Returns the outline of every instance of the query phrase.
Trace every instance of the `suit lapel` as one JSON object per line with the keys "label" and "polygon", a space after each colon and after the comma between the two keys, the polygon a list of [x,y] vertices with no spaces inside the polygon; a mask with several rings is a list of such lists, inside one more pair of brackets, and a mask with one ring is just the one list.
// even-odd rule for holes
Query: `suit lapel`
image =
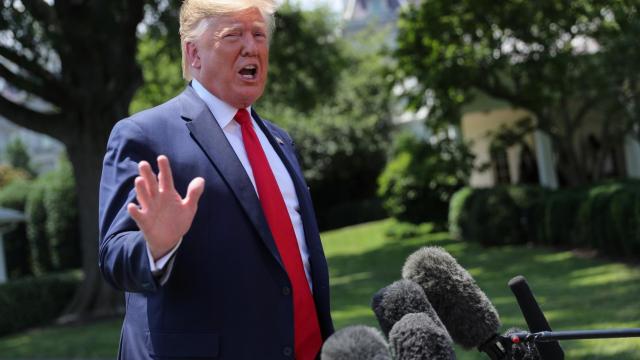
{"label": "suit lapel", "polygon": [[219,125],[205,104],[190,86],[180,95],[183,119],[187,120],[186,125],[190,131],[193,138],[217,170],[240,204],[258,233],[260,238],[271,253],[282,266],[281,260],[254,188],[245,170]]}

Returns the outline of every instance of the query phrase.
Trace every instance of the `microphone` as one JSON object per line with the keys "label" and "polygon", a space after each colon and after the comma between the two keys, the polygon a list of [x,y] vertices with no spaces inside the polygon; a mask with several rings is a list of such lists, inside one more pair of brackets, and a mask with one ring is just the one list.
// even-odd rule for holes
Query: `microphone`
{"label": "microphone", "polygon": [[321,351],[321,360],[393,360],[388,349],[388,345],[382,334],[375,328],[362,325],[355,325],[346,327],[332,334],[325,342]]}
{"label": "microphone", "polygon": [[[515,343],[511,342],[511,359],[516,360],[540,360],[542,359],[538,351],[538,349],[533,343],[529,342],[521,342]],[[516,334],[520,334],[524,332],[522,329],[516,328],[512,328],[503,333],[503,338],[511,338],[511,336]]]}
{"label": "microphone", "polygon": [[405,316],[393,326],[389,334],[389,340],[392,353],[396,360],[455,360],[456,358],[453,348],[453,341],[443,326],[425,313],[415,313],[405,315]]}
{"label": "microphone", "polygon": [[[530,331],[534,333],[545,331],[551,331],[551,327],[538,304],[526,280],[523,276],[517,276],[510,280],[508,284],[515,296]],[[553,342],[537,343],[536,345],[542,358],[546,360],[564,360],[564,353],[558,341],[551,341]]]}
{"label": "microphone", "polygon": [[390,331],[394,324],[398,322],[404,315],[412,313],[426,313],[436,324],[444,329],[444,326],[433,308],[427,298],[421,286],[410,280],[399,280],[379,290],[374,295],[371,303],[371,307],[385,336],[388,336]]}
{"label": "microphone", "polygon": [[454,341],[467,349],[478,347],[480,351],[484,351],[493,359],[503,359],[505,350],[497,334],[501,324],[496,310],[487,297],[477,285],[469,273],[457,263],[455,259],[443,249],[438,247],[423,247],[408,257],[402,271],[402,277],[415,282],[421,286],[433,307]]}

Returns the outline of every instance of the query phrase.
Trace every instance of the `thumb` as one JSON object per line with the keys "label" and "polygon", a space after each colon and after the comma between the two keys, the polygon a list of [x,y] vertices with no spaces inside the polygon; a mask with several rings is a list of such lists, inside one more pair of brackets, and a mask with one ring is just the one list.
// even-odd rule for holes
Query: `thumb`
{"label": "thumb", "polygon": [[184,200],[183,199],[183,204],[188,206],[193,209],[197,208],[197,204],[199,199],[204,191],[205,180],[201,176],[193,179],[190,183],[188,187],[187,194]]}

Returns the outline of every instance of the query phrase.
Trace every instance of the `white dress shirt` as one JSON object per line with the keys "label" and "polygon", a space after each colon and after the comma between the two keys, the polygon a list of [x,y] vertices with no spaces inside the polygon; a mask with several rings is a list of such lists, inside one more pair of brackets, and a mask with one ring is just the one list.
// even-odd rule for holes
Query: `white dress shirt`
{"label": "white dress shirt", "polygon": [[[282,161],[273,148],[273,147],[252,116],[252,123],[283,197],[293,226],[306,276],[310,286],[311,282],[309,258],[299,206],[297,195],[291,177]],[[252,183],[257,194],[257,190],[251,166],[244,147],[240,125],[234,119],[237,109],[219,99],[203,87],[197,80],[193,79],[191,84],[196,93],[206,104],[215,118],[246,172]],[[149,250],[147,250],[152,272],[159,275],[167,267],[167,270],[160,279],[160,284],[167,281],[173,261],[173,255],[181,244],[182,238],[173,250],[169,253],[155,262]],[[251,106],[245,109],[251,114]]]}

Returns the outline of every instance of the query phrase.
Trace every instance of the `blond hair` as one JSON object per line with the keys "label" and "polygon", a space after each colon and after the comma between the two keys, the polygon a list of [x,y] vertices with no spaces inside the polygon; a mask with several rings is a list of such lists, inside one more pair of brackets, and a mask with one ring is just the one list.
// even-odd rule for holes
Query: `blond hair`
{"label": "blond hair", "polygon": [[180,26],[179,32],[181,40],[183,78],[189,82],[192,78],[189,68],[186,51],[186,43],[196,41],[216,19],[222,17],[251,8],[256,8],[260,11],[268,26],[269,34],[271,34],[274,28],[274,14],[277,7],[276,1],[272,0],[184,0],[180,10],[179,22]]}

